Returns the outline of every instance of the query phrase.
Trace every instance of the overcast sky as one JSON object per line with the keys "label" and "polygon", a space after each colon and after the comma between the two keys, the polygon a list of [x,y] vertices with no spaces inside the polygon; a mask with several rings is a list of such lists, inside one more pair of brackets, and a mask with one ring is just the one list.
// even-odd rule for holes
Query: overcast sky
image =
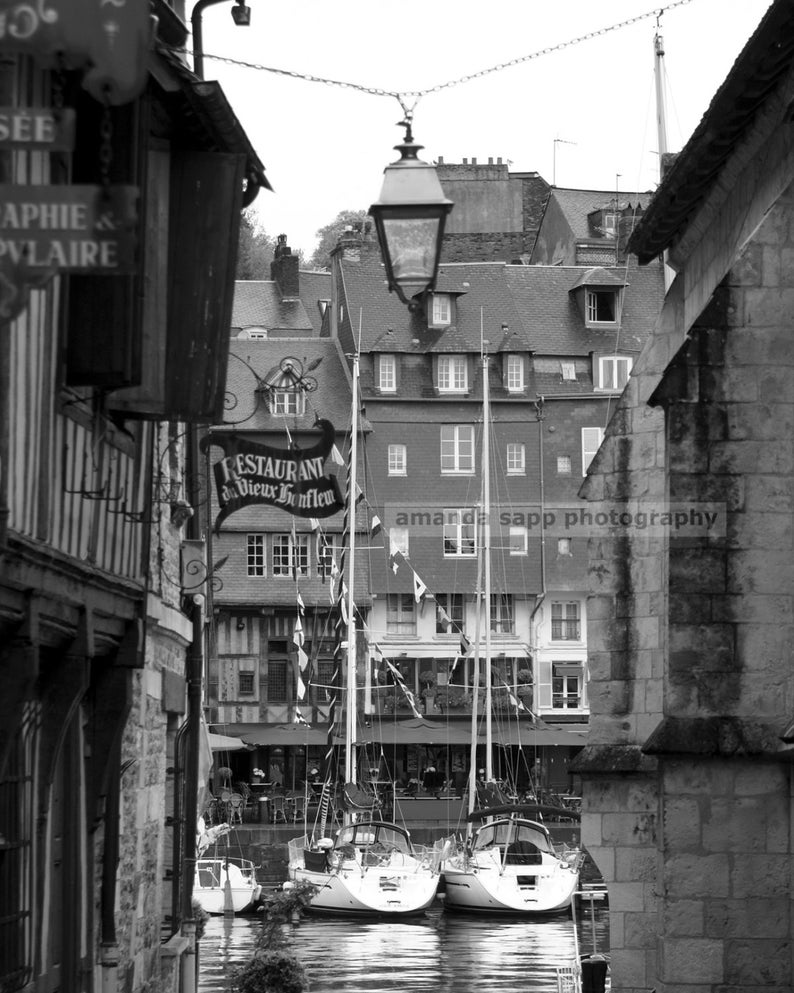
{"label": "overcast sky", "polygon": [[[658,181],[658,146],[653,56],[658,10],[667,5],[657,27],[663,38],[669,151],[679,151],[697,125],[735,60],[771,4],[768,0],[662,0],[655,6],[648,0],[502,0],[491,5],[481,0],[246,0],[252,11],[250,27],[235,27],[228,2],[203,11],[204,78],[218,79],[266,169],[275,192],[262,191],[255,202],[256,215],[269,235],[286,234],[293,250],[302,249],[307,259],[315,248],[317,230],[345,209],[367,208],[379,195],[384,167],[398,157],[392,147],[402,139],[400,103],[394,96],[364,92],[356,87],[399,92],[439,89],[421,96],[414,109],[414,133],[424,161],[501,158],[514,171],[535,171],[557,186],[630,192],[652,190]],[[586,40],[575,39],[653,11],[652,16]],[[221,62],[211,56],[294,73],[299,77]],[[463,83],[457,80],[514,60],[522,61]],[[352,84],[345,87],[299,78],[307,75]],[[526,60],[543,49],[576,42]]]}

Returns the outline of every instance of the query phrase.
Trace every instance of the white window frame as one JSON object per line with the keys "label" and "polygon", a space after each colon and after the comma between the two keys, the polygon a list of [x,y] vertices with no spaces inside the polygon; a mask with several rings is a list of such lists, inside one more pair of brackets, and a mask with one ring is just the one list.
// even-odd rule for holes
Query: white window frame
{"label": "white window frame", "polygon": [[413,595],[409,593],[395,593],[386,595],[386,633],[392,635],[416,635],[417,611]]}
{"label": "white window frame", "polygon": [[507,443],[506,452],[506,471],[507,475],[525,475],[526,471],[526,451],[524,443]]}
{"label": "white window frame", "polygon": [[468,391],[468,363],[465,355],[440,355],[438,359],[437,372],[437,388],[440,393],[464,393]]}
{"label": "white window frame", "polygon": [[389,476],[405,476],[407,473],[407,446],[404,444],[389,444],[387,452],[387,471]]}
{"label": "white window frame", "polygon": [[332,564],[335,552],[335,547],[334,536],[318,531],[316,543],[316,562],[317,576],[323,578],[330,578],[332,570]]}
{"label": "white window frame", "polygon": [[[621,296],[619,289],[587,287],[585,294],[585,306],[586,322],[588,326],[613,326],[617,324],[620,316]],[[612,306],[608,308],[608,298],[612,298]],[[612,316],[607,316],[607,310]]]}
{"label": "white window frame", "polygon": [[[584,705],[584,667],[581,662],[573,661],[558,661],[552,663],[552,709],[557,711],[564,710],[581,710]],[[555,683],[558,680],[562,682],[561,691],[554,693]],[[571,687],[570,683],[575,680],[575,688]]]}
{"label": "white window frame", "polygon": [[271,565],[272,577],[280,579],[291,579],[295,575],[301,578],[309,578],[310,572],[309,535],[298,535],[294,536],[290,533],[273,534],[271,552]]}
{"label": "white window frame", "polygon": [[509,554],[512,556],[526,556],[528,553],[528,530],[526,526],[510,526],[508,542],[509,546]]}
{"label": "white window frame", "polygon": [[[582,606],[579,601],[551,601],[551,642],[573,642],[580,643],[583,639],[583,627]],[[559,625],[559,634],[555,638],[555,624]],[[572,631],[574,636],[569,636]]]}
{"label": "white window frame", "polygon": [[246,562],[248,578],[263,578],[267,576],[267,558],[266,537],[264,533],[249,533],[246,537]]}
{"label": "white window frame", "polygon": [[441,425],[440,430],[440,470],[442,474],[459,474],[472,475],[475,470],[475,446],[474,425]]}
{"label": "white window frame", "polygon": [[439,327],[444,326],[449,326],[452,322],[452,298],[450,294],[442,293],[432,293],[432,304],[430,325]]}
{"label": "white window frame", "polygon": [[525,388],[524,377],[524,365],[523,356],[516,354],[508,354],[506,358],[506,386],[509,393],[523,392]]}
{"label": "white window frame", "polygon": [[477,513],[475,508],[448,508],[443,510],[443,522],[442,537],[444,557],[460,558],[477,556]]}
{"label": "white window frame", "polygon": [[390,545],[394,547],[398,551],[407,558],[409,555],[409,529],[404,526],[394,526],[389,529],[389,535]]}
{"label": "white window frame", "polygon": [[581,429],[582,449],[582,476],[586,475],[589,466],[603,440],[604,434],[604,429],[600,427],[584,427]]}
{"label": "white window frame", "polygon": [[301,390],[273,388],[270,393],[270,410],[272,415],[289,416],[302,416],[305,412],[305,393]]}
{"label": "white window frame", "polygon": [[490,620],[492,633],[506,635],[513,634],[515,630],[515,605],[513,593],[502,593],[500,594],[491,594],[490,611],[491,616]]}
{"label": "white window frame", "polygon": [[561,377],[563,381],[577,381],[575,362],[571,360],[560,360]]}
{"label": "white window frame", "polygon": [[[597,379],[596,389],[614,393],[622,393],[629,378],[634,360],[628,356],[615,355],[598,357]],[[622,367],[625,367],[625,378],[621,379]],[[616,385],[606,385],[608,381]]]}
{"label": "white window frame", "polygon": [[380,354],[378,363],[379,380],[379,389],[381,393],[390,392],[396,392],[397,387],[396,366],[396,357],[392,354]]}

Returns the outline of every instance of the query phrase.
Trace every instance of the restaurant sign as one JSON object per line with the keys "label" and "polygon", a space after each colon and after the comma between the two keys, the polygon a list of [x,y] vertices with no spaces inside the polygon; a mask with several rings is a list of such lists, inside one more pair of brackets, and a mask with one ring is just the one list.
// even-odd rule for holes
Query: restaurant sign
{"label": "restaurant sign", "polygon": [[0,184],[0,268],[22,265],[33,273],[70,272],[85,274],[122,274],[136,271],[136,235],[138,188],[134,186],[55,185],[23,186]]}
{"label": "restaurant sign", "polygon": [[143,91],[148,75],[148,52],[153,38],[153,24],[149,0],[0,0],[0,52],[22,52],[32,55],[46,66],[85,70],[83,85],[96,100],[116,105],[132,101]]}
{"label": "restaurant sign", "polygon": [[317,420],[317,426],[322,436],[317,445],[306,449],[295,447],[282,449],[243,439],[237,435],[215,433],[202,439],[202,451],[218,444],[224,451],[224,457],[213,465],[217,497],[220,510],[213,525],[217,533],[223,521],[239,509],[253,505],[266,504],[282,509],[295,516],[310,518],[322,518],[330,516],[343,508],[343,502],[336,477],[324,475],[324,465],[334,445],[335,429],[328,420]]}

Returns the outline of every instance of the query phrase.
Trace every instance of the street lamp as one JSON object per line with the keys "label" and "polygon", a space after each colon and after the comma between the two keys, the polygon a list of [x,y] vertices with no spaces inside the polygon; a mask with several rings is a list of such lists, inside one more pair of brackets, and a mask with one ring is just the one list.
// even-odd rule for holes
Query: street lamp
{"label": "street lamp", "polygon": [[401,159],[385,167],[380,199],[370,207],[370,214],[374,218],[389,287],[411,311],[421,311],[427,293],[433,289],[437,274],[446,218],[454,203],[445,197],[434,166],[418,160],[417,151],[423,147],[413,141],[410,118],[400,122],[406,130],[404,142],[394,147],[401,153]]}
{"label": "street lamp", "polygon": [[[203,59],[204,61],[202,19],[203,11],[208,7],[227,0],[198,0],[192,11],[191,18],[191,28],[193,40],[193,71],[198,77],[203,79]],[[231,15],[236,25],[241,26],[250,26],[251,14],[250,7],[246,6],[243,0],[234,0],[235,4],[231,10]]]}

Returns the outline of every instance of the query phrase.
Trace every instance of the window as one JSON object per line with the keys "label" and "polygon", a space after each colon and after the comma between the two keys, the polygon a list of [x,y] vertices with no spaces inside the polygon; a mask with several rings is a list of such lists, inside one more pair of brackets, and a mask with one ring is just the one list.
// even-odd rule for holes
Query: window
{"label": "window", "polygon": [[443,425],[440,430],[441,462],[441,473],[474,473],[474,425]]}
{"label": "window", "polygon": [[272,389],[270,396],[270,410],[273,415],[302,415],[305,411],[305,396],[303,392],[299,390],[287,389]]}
{"label": "window", "polygon": [[239,696],[254,696],[255,688],[254,682],[255,676],[254,672],[248,671],[242,671],[238,673],[238,690]]}
{"label": "window", "polygon": [[467,364],[465,356],[439,356],[438,361],[438,378],[437,387],[440,392],[457,393],[465,392],[468,388],[467,379]]}
{"label": "window", "polygon": [[389,529],[389,538],[392,545],[403,555],[408,557],[409,553],[409,531],[407,527],[403,526],[396,526]]}
{"label": "window", "polygon": [[572,361],[560,361],[561,376],[563,380],[574,381],[576,380],[576,372],[575,363]]}
{"label": "window", "polygon": [[396,361],[394,355],[381,355],[379,359],[379,388],[381,392],[392,392],[396,391]]}
{"label": "window", "polygon": [[405,444],[388,444],[388,475],[406,475],[407,469],[407,449]]}
{"label": "window", "polygon": [[387,633],[392,634],[414,635],[416,631],[416,605],[412,594],[387,594]]}
{"label": "window", "polygon": [[436,629],[436,634],[459,634],[464,632],[465,611],[463,594],[437,594]]}
{"label": "window", "polygon": [[320,693],[327,697],[330,689],[333,685],[334,674],[336,669],[336,662],[329,660],[318,660],[316,664],[316,675],[312,682],[317,688]]}
{"label": "window", "polygon": [[474,556],[476,552],[476,512],[471,509],[445,509],[443,517],[443,548],[445,556]]}
{"label": "window", "polygon": [[620,393],[626,385],[632,365],[632,359],[628,357],[617,356],[599,357],[598,366],[596,388]]}
{"label": "window", "polygon": [[251,340],[267,340],[268,336],[268,332],[266,329],[258,328],[254,329],[250,328],[242,332],[240,337],[247,338]]}
{"label": "window", "polygon": [[506,381],[508,392],[519,392],[524,390],[524,364],[521,355],[507,354]]}
{"label": "window", "polygon": [[599,447],[603,439],[604,429],[597,427],[587,427],[582,429],[582,474],[585,475],[589,466]]}
{"label": "window", "polygon": [[567,538],[559,538],[557,544],[557,549],[558,555],[567,556],[572,555],[571,539]]}
{"label": "window", "polygon": [[512,633],[514,628],[513,621],[513,598],[512,594],[491,594],[491,631],[500,634],[508,634]]}
{"label": "window", "polygon": [[572,470],[572,461],[570,456],[565,455],[557,456],[557,474],[571,474]]}
{"label": "window", "polygon": [[509,531],[509,547],[510,555],[528,555],[528,532],[526,527],[522,526],[510,526]]}
{"label": "window", "polygon": [[450,324],[452,319],[452,302],[450,294],[434,293],[432,297],[432,303],[431,324],[434,326],[446,326]]}
{"label": "window", "polygon": [[264,577],[266,573],[265,534],[247,534],[247,575],[250,577]]}
{"label": "window", "polygon": [[333,560],[334,550],[334,546],[333,537],[318,532],[317,539],[317,574],[322,579],[330,578],[331,573],[331,565]]}
{"label": "window", "polygon": [[581,708],[582,704],[582,683],[583,669],[581,664],[576,662],[560,662],[552,664],[552,708],[559,709]]}
{"label": "window", "polygon": [[586,289],[586,314],[588,323],[616,323],[618,311],[618,293],[614,290],[602,290]]}
{"label": "window", "polygon": [[552,641],[580,641],[580,604],[576,602],[552,602],[551,606],[552,612]]}
{"label": "window", "polygon": [[268,664],[267,695],[268,701],[285,701],[287,698],[287,662],[270,660]]}
{"label": "window", "polygon": [[506,466],[508,475],[521,475],[525,474],[525,446],[521,443],[507,443],[507,453]]}
{"label": "window", "polygon": [[289,534],[283,534],[273,536],[272,559],[272,576],[277,577],[309,577],[309,549],[308,536],[302,535],[293,536]]}

